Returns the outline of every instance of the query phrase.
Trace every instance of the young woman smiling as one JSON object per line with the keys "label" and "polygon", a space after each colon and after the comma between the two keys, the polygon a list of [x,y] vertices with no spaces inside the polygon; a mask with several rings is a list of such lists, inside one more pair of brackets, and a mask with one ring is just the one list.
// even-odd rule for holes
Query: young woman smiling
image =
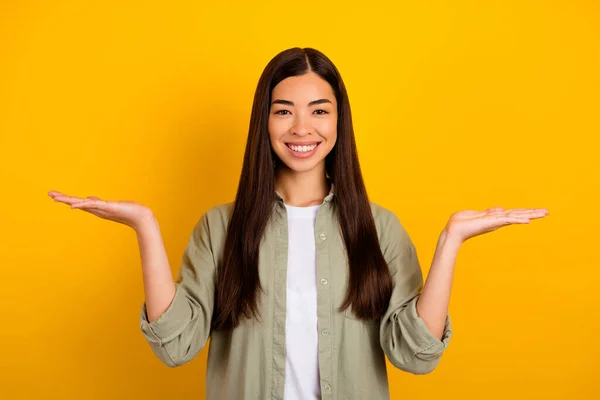
{"label": "young woman smiling", "polygon": [[481,211],[469,210],[454,213],[442,230],[427,280],[424,284],[416,249],[394,212],[369,201],[359,166],[348,97],[342,78],[333,63],[323,53],[311,48],[292,48],[279,53],[269,62],[261,76],[255,94],[241,176],[234,202],[216,205],[201,216],[192,233],[174,282],[158,226],[151,210],[135,201],[105,201],[93,196],[83,199],[52,191],[48,194],[56,201],[132,227],[138,234],[146,299],[140,317],[140,329],[154,352],[168,366],[175,367],[191,361],[210,339],[206,383],[207,399],[389,399],[385,356],[397,368],[415,374],[429,373],[436,367],[452,336],[448,307],[456,256],[462,242],[472,237],[515,223],[522,224],[549,214],[545,209],[504,209],[497,207]]}

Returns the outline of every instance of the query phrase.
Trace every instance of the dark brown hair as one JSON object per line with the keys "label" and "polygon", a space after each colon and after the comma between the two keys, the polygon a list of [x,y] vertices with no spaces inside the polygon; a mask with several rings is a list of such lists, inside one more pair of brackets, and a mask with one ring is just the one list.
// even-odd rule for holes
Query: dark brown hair
{"label": "dark brown hair", "polygon": [[380,248],[375,225],[359,164],[348,97],[343,81],[336,67],[324,54],[314,49],[297,47],[282,51],[269,62],[260,77],[254,98],[247,141],[239,185],[228,225],[223,254],[218,266],[213,328],[222,330],[235,328],[243,318],[259,317],[258,306],[259,291],[264,291],[260,284],[258,265],[259,245],[276,201],[274,165],[280,161],[271,148],[268,127],[272,89],[287,77],[300,75],[313,71],[330,84],[336,97],[338,110],[337,141],[325,160],[326,171],[334,185],[334,195],[331,201],[338,218],[348,257],[349,271],[348,289],[340,311],[351,305],[356,317],[363,320],[377,319],[384,314],[388,306],[392,288],[392,278]]}

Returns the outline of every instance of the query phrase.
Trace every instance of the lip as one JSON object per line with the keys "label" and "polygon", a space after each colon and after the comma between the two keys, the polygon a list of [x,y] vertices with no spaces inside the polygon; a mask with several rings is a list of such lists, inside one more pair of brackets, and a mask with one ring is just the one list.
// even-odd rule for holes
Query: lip
{"label": "lip", "polygon": [[286,145],[305,146],[304,145],[308,146],[321,143],[318,141],[311,141],[309,142],[285,142]]}
{"label": "lip", "polygon": [[[315,154],[321,142],[288,142],[285,146],[292,155],[297,158],[308,158]],[[290,145],[301,146],[306,146],[311,145],[313,144],[317,144],[314,149],[308,152],[297,152],[293,150],[288,146]]]}

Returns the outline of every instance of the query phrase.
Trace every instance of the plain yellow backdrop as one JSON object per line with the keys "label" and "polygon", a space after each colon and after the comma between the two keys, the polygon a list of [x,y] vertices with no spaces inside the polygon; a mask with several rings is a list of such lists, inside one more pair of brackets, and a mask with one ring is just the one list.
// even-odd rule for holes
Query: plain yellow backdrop
{"label": "plain yellow backdrop", "polygon": [[459,251],[450,305],[455,334],[436,371],[417,377],[388,366],[392,399],[593,399],[600,395],[598,231],[600,100],[600,5],[590,0],[485,2],[481,1],[290,2],[114,1],[28,1],[0,3],[0,247],[0,398],[8,399],[204,399],[207,347],[189,364],[170,370],[154,356],[139,330],[139,315],[144,297],[136,236],[131,229],[52,201],[46,194],[51,189],[77,196],[140,201],[153,209],[159,221],[174,275],[194,223],[210,206],[233,200],[239,177],[254,91],[263,68],[279,51],[294,46],[318,48],[338,66],[349,92],[361,165],[371,200],[396,211],[415,243],[426,277],[438,236],[452,212],[464,209],[545,207],[551,215],[528,225],[514,225],[468,240]]}

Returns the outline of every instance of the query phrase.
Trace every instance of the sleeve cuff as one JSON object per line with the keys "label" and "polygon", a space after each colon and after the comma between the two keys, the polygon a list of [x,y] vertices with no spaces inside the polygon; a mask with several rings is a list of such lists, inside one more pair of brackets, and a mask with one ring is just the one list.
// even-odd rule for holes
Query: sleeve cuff
{"label": "sleeve cuff", "polygon": [[432,334],[424,321],[417,313],[416,304],[419,296],[417,296],[409,302],[403,312],[398,315],[401,325],[407,327],[407,331],[413,333],[411,338],[414,356],[420,359],[427,361],[438,358],[447,347],[452,333],[452,328],[449,314],[447,314],[445,324],[443,335],[441,340]]}
{"label": "sleeve cuff", "polygon": [[175,295],[171,303],[165,312],[155,321],[151,323],[148,320],[146,308],[146,301],[143,302],[140,318],[140,327],[143,333],[148,340],[155,343],[162,344],[168,342],[178,336],[186,327],[192,317],[192,310],[184,290],[176,282],[176,290]]}

